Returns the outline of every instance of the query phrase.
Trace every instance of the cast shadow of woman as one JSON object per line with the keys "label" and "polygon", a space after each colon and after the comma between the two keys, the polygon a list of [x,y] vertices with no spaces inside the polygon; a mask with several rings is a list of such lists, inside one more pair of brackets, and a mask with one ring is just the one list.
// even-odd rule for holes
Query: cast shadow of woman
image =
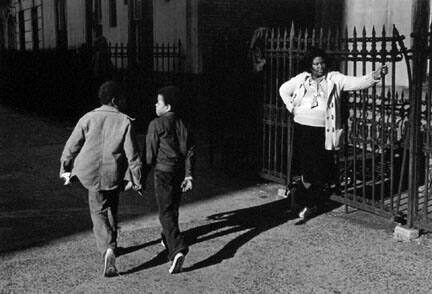
{"label": "cast shadow of woman", "polygon": [[[190,229],[184,232],[184,236],[190,246],[195,244],[211,240],[226,235],[246,231],[237,236],[226,244],[217,252],[205,259],[188,267],[183,268],[184,273],[217,264],[226,259],[233,258],[239,248],[257,236],[266,231],[276,227],[297,217],[289,211],[289,199],[282,199],[262,205],[216,214],[206,217],[213,222],[194,228]],[[166,263],[166,251],[162,251],[152,259],[142,264],[121,274],[127,274],[136,272]],[[146,246],[160,242],[160,240],[155,240],[145,244]],[[143,245],[137,246],[136,250],[146,247]],[[132,251],[126,249],[127,253]]]}

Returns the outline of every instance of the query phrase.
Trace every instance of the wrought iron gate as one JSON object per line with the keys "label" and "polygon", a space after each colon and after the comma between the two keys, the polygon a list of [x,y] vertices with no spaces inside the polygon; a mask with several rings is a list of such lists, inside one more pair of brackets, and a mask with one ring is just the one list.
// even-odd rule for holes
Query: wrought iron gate
{"label": "wrought iron gate", "polygon": [[410,128],[413,130],[410,139],[409,191],[408,192],[409,198],[407,203],[408,219],[408,225],[432,231],[432,199],[431,195],[432,181],[432,175],[430,169],[432,161],[432,23],[428,29],[421,30],[412,34],[413,40],[412,56],[413,60],[413,83],[412,91],[413,98],[411,107]]}
{"label": "wrought iron gate", "polygon": [[359,34],[354,27],[352,34],[319,30],[295,30],[294,25],[289,29],[268,29],[264,37],[264,57],[266,61],[263,84],[264,94],[262,154],[262,162],[261,177],[289,185],[296,174],[295,165],[291,165],[293,152],[292,137],[292,119],[279,96],[279,88],[281,84],[299,72],[301,59],[309,46],[322,47],[336,62],[334,68],[348,75],[357,76],[366,74],[375,69],[378,64],[390,64],[390,73],[386,79],[382,79],[381,83],[367,90],[348,92],[344,100],[346,104],[346,143],[343,149],[338,152],[339,177],[342,191],[340,195],[332,194],[332,199],[357,208],[387,216],[398,214],[404,209],[403,200],[407,187],[408,145],[408,114],[410,106],[410,95],[408,87],[404,89],[396,88],[396,70],[406,66],[408,70],[408,77],[411,83],[410,67],[408,52],[403,43],[404,37],[400,36],[395,26],[389,35],[384,27],[379,35],[374,28],[369,36],[364,28]]}

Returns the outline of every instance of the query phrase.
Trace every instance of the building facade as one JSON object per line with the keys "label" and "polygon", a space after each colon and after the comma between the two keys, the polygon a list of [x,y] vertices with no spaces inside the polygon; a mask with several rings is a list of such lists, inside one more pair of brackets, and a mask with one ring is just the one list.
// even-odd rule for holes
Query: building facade
{"label": "building facade", "polygon": [[184,46],[186,58],[186,71],[193,73],[199,73],[211,66],[208,62],[214,54],[221,38],[230,38],[235,43],[241,42],[246,46],[246,42],[250,39],[255,29],[264,26],[288,26],[293,21],[306,25],[312,26],[314,18],[314,0],[294,0],[290,1],[280,0],[239,0],[235,1],[225,0],[153,0],[153,35],[154,43],[168,43],[180,40]]}
{"label": "building facade", "polygon": [[91,43],[94,40],[98,26],[102,29],[102,33],[111,43],[127,43],[128,39],[128,0],[111,0],[107,1],[97,0],[76,0],[72,1],[62,0],[13,0],[11,4],[15,12],[16,34],[16,48],[26,50],[48,48],[75,48],[87,43]]}
{"label": "building facade", "polygon": [[[350,32],[355,25],[359,30],[364,26],[370,32],[373,25],[378,31],[384,26],[389,33],[394,23],[402,35],[409,36],[417,15],[413,8],[412,1],[400,0],[270,0],[94,0],[11,0],[5,2],[1,9],[2,19],[0,26],[0,46],[22,49],[59,48],[72,48],[92,43],[99,29],[111,44],[130,43],[139,47],[151,48],[155,44],[172,44],[180,40],[185,58],[185,71],[198,74],[213,64],[209,61],[218,49],[220,39],[229,38],[233,42],[245,44],[249,41],[255,29],[259,27],[289,27],[293,21],[297,27],[307,28],[318,27],[347,27]],[[416,0],[426,2],[429,8],[431,0]],[[15,28],[15,38],[11,32],[11,28]],[[429,17],[429,10],[424,13]]]}

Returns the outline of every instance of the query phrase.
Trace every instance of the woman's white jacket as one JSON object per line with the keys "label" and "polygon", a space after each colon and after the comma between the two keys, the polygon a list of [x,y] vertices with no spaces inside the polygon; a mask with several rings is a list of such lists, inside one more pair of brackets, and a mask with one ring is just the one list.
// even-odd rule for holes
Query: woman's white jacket
{"label": "woman's white jacket", "polygon": [[[343,131],[341,117],[341,91],[352,91],[365,89],[379,82],[379,80],[374,80],[372,73],[358,77],[348,76],[338,72],[330,72],[326,74],[327,88],[327,105],[325,121],[325,149],[330,150],[338,150],[343,143]],[[303,72],[292,78],[280,86],[279,92],[282,99],[285,104],[288,111],[292,113],[295,107],[299,106],[306,92],[305,84],[311,76],[311,74],[307,72]]]}

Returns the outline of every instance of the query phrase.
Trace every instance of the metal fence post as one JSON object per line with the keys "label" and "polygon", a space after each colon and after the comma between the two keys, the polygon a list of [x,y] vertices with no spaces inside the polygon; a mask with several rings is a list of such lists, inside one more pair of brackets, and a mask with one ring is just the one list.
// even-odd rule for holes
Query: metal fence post
{"label": "metal fence post", "polygon": [[425,39],[422,37],[427,36],[423,28],[418,28],[413,34],[413,53],[414,51],[413,60],[413,85],[414,89],[413,93],[413,97],[411,97],[411,109],[409,127],[409,164],[408,197],[407,226],[409,227],[413,227],[415,218],[417,214],[418,190],[419,169],[418,159],[419,161],[420,133],[421,107],[422,87],[424,76],[424,57]]}

